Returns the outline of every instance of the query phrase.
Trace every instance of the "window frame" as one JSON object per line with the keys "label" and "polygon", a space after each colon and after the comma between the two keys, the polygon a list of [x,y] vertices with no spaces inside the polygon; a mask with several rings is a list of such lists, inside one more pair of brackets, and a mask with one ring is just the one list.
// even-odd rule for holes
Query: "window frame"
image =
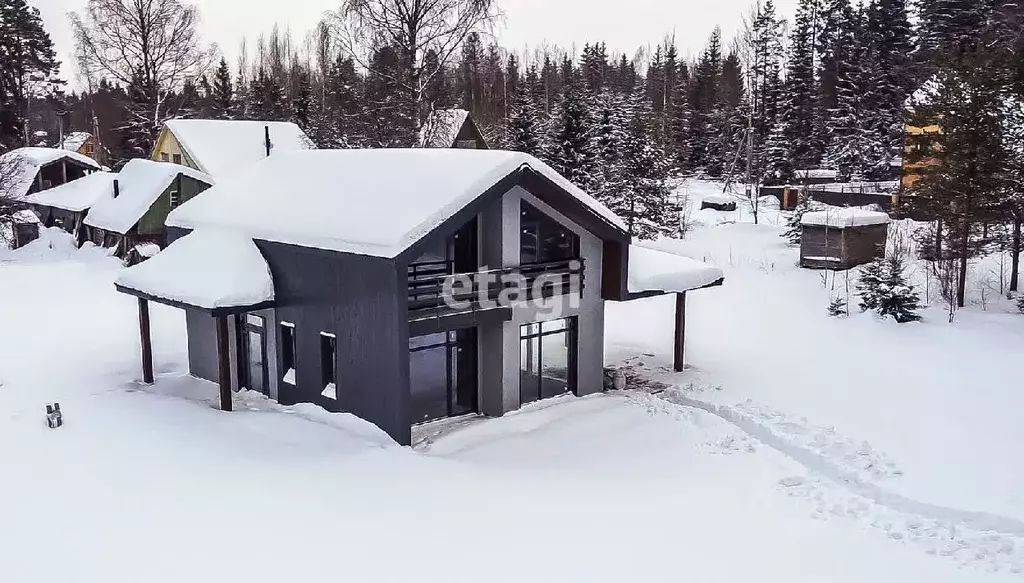
{"label": "window frame", "polygon": [[284,373],[281,380],[285,383],[296,387],[296,333],[295,326],[292,322],[281,321],[279,324],[282,366]]}
{"label": "window frame", "polygon": [[[531,202],[524,199],[520,201],[520,221],[519,260],[521,265],[536,265],[564,261],[579,260],[582,255],[582,242],[579,234]],[[553,225],[558,227],[559,231],[566,233],[571,237],[570,244],[569,257],[552,258],[542,256],[543,242],[550,229]],[[536,232],[532,234],[535,238],[533,252],[535,258],[527,262],[525,252],[529,247],[523,243],[527,235],[527,229],[523,220],[527,213],[537,214],[538,220],[533,222],[536,226]]]}
{"label": "window frame", "polygon": [[169,191],[169,206],[172,210],[176,208],[182,204],[180,189],[174,188]]}
{"label": "window frame", "polygon": [[170,157],[169,153],[165,152],[161,152],[160,155],[160,161],[163,162],[170,162]]}
{"label": "window frame", "polygon": [[[331,400],[337,400],[337,339],[335,334],[321,331],[319,336],[320,338],[320,359],[321,381],[320,386],[323,391],[321,395]],[[334,387],[334,397],[328,396],[332,384]]]}
{"label": "window frame", "polygon": [[182,158],[183,160],[182,154],[178,153],[174,153],[176,154],[172,154],[171,159],[172,163],[180,165],[182,164]]}

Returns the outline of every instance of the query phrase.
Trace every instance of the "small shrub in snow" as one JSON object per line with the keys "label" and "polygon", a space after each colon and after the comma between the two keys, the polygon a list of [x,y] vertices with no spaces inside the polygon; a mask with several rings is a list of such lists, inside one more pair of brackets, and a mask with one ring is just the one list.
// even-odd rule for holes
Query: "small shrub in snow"
{"label": "small shrub in snow", "polygon": [[904,273],[905,269],[904,260],[901,255],[897,254],[883,259],[876,260],[863,268],[857,287],[860,297],[860,306],[863,311],[874,310],[883,318],[890,316],[900,323],[913,322],[922,319],[916,312],[920,307],[920,298],[913,285],[909,283]]}
{"label": "small shrub in snow", "polygon": [[805,213],[811,210],[810,199],[804,196],[787,220],[787,229],[782,233],[781,237],[785,238],[790,243],[795,245],[801,243],[802,229],[801,222]]}
{"label": "small shrub in snow", "polygon": [[883,266],[884,259],[876,259],[876,260],[864,266],[855,285],[859,296],[859,306],[862,311],[876,310],[879,304],[879,291],[882,278]]}
{"label": "small shrub in snow", "polygon": [[828,308],[828,314],[833,317],[842,317],[848,315],[847,301],[841,297],[837,296],[830,301]]}
{"label": "small shrub in snow", "polygon": [[1022,295],[1017,298],[1017,306],[1020,313],[1024,314],[1024,295]]}

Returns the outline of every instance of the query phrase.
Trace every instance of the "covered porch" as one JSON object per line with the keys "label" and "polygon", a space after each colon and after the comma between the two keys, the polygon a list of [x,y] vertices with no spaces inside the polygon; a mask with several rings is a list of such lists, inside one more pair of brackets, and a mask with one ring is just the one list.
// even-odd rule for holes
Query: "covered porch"
{"label": "covered porch", "polygon": [[274,287],[268,265],[252,239],[231,233],[206,231],[192,233],[176,241],[150,260],[123,270],[116,279],[115,286],[118,291],[136,297],[138,302],[142,379],[147,385],[154,382],[153,350],[149,304],[154,302],[209,316],[214,319],[216,332],[217,380],[220,396],[220,408],[225,411],[232,411],[232,343],[228,318],[274,307]]}
{"label": "covered porch", "polygon": [[686,302],[688,292],[721,286],[724,282],[724,274],[720,268],[690,258],[665,251],[630,244],[628,253],[627,282],[627,293],[620,301],[631,301],[666,295],[675,295],[673,350],[673,369],[677,372],[683,372],[685,367]]}

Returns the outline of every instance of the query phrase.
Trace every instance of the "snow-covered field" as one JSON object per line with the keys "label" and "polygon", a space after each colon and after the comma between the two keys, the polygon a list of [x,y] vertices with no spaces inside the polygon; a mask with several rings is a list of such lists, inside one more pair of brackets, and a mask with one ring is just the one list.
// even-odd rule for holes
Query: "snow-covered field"
{"label": "snow-covered field", "polygon": [[[690,294],[687,373],[671,374],[671,298],[609,307],[607,359],[672,386],[657,395],[637,391],[543,402],[504,418],[471,422],[432,437],[414,449],[399,448],[374,427],[346,415],[331,415],[309,406],[284,407],[244,394],[234,414],[214,410],[215,387],[185,377],[184,315],[176,309],[153,307],[158,384],[139,386],[136,302],[111,288],[119,266],[96,249],[72,250],[55,238],[0,258],[0,581],[279,581],[283,580],[416,581],[986,582],[1024,579],[1024,422],[1024,397],[1012,366],[1024,345],[1024,321],[999,302],[966,310],[949,326],[941,306],[927,311],[924,324],[899,325],[864,315],[838,320],[824,314],[829,295],[816,273],[795,268],[796,251],[783,244],[777,211],[765,212],[767,225],[751,226],[748,211],[693,213],[697,223],[686,242],[661,241],[725,269],[726,286]],[[67,424],[57,431],[44,428],[43,405],[60,400]],[[693,197],[717,187],[694,182]]]}

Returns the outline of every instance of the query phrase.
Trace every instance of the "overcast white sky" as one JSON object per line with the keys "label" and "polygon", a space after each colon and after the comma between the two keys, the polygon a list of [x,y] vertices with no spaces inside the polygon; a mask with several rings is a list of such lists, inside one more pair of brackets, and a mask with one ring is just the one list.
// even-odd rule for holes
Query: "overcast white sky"
{"label": "overcast white sky", "polygon": [[[516,51],[528,45],[535,46],[546,41],[567,47],[604,39],[612,52],[625,52],[631,57],[639,47],[654,43],[673,31],[682,54],[697,55],[716,23],[722,27],[724,37],[729,40],[741,26],[741,17],[754,5],[754,0],[497,0],[505,16],[497,31],[501,45]],[[254,37],[278,23],[283,27],[290,27],[295,36],[300,37],[313,27],[325,11],[336,8],[341,0],[196,0],[202,13],[205,39],[216,43],[230,60],[235,57],[242,36]],[[81,9],[86,0],[27,0],[40,9],[64,65],[65,78],[75,79],[70,57],[73,46],[67,15],[68,11]],[[792,16],[797,0],[776,0],[777,10],[786,17]]]}

